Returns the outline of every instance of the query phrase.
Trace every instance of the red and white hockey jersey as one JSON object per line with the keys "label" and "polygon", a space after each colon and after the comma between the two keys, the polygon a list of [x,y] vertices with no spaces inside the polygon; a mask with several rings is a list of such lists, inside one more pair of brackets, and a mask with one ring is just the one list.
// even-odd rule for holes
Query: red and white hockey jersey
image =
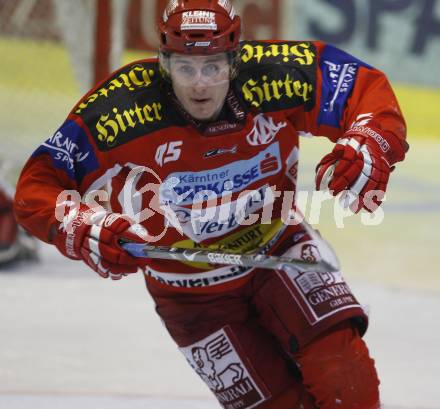
{"label": "red and white hockey jersey", "polygon": [[[20,223],[29,231],[44,241],[48,240],[50,226],[55,223],[55,208],[58,196],[63,190],[76,190],[83,197],[99,189],[107,192],[101,198],[109,210],[128,214],[141,222],[157,240],[154,244],[181,247],[211,246],[241,253],[258,248],[269,252],[280,242],[280,238],[298,227],[286,228],[283,203],[289,203],[286,192],[295,192],[300,135],[323,135],[335,141],[360,120],[367,128],[369,123],[379,124],[379,134],[390,145],[394,162],[403,160],[407,146],[405,140],[405,124],[396,99],[384,74],[333,46],[317,42],[264,41],[241,43],[241,63],[238,76],[233,80],[220,121],[207,127],[190,120],[181,111],[171,95],[169,86],[160,75],[157,59],[137,61],[122,68],[87,94],[74,108],[62,126],[36,150],[26,165],[19,180],[15,202],[15,212]],[[186,262],[150,260],[147,267],[146,277],[171,289],[197,290],[206,287],[221,289],[240,284],[252,271],[237,267],[217,267]],[[210,215],[192,223],[197,203],[208,204]],[[163,216],[167,207],[178,221],[179,228]],[[283,192],[279,198],[273,195],[272,190]]]}

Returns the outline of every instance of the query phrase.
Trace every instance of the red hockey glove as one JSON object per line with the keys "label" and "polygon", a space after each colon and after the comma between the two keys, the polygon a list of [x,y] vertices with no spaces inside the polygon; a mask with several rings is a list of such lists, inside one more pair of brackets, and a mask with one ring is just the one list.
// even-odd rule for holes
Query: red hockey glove
{"label": "red hockey glove", "polygon": [[81,259],[101,276],[105,278],[111,277],[115,281],[128,274],[137,272],[139,266],[139,260],[129,255],[119,244],[120,240],[145,243],[148,236],[147,232],[141,225],[131,222],[127,216],[115,213],[109,213],[103,210],[95,211],[82,204],[79,209],[73,209],[60,225],[54,239],[54,243],[61,253],[70,258],[77,260]]}
{"label": "red hockey glove", "polygon": [[391,165],[404,158],[405,151],[395,137],[390,135],[386,140],[376,128],[364,126],[356,126],[346,132],[342,139],[338,140],[332,152],[328,154],[321,160],[316,169],[316,190],[323,190],[328,189],[335,196],[341,192],[345,191],[341,197],[341,203],[345,208],[349,207],[353,212],[357,213],[363,208],[370,212],[374,212],[383,201],[390,173],[394,169]]}

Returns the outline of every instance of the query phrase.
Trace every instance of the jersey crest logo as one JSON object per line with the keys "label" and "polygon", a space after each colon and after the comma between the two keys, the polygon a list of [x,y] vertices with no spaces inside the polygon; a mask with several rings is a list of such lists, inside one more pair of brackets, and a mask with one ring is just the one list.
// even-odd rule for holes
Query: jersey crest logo
{"label": "jersey crest logo", "polygon": [[256,146],[268,144],[273,141],[276,136],[281,129],[287,126],[287,122],[280,122],[277,124],[274,123],[273,118],[269,117],[267,118],[262,114],[258,114],[254,119],[254,126],[252,131],[246,137],[249,144],[253,146]]}

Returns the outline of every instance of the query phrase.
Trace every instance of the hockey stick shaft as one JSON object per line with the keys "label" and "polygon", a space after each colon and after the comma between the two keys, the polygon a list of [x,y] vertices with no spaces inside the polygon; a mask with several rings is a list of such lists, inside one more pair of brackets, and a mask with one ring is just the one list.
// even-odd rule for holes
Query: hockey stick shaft
{"label": "hockey stick shaft", "polygon": [[282,256],[272,256],[261,254],[237,254],[218,251],[212,251],[205,249],[189,249],[160,246],[158,247],[140,243],[121,243],[122,247],[130,254],[135,257],[181,261],[202,262],[217,265],[236,265],[244,267],[253,267],[267,269],[274,269],[283,270],[286,266],[303,271],[330,272],[337,271],[337,267],[331,265],[324,261],[311,262]]}

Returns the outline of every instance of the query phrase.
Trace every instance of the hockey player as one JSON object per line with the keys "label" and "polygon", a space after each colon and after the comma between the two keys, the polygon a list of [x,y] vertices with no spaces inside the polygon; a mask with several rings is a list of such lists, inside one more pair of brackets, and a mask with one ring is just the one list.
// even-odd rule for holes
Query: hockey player
{"label": "hockey player", "polygon": [[[336,195],[343,191],[345,204],[356,211],[378,207],[394,164],[404,159],[406,149],[404,120],[388,81],[381,72],[331,45],[307,41],[240,41],[240,20],[228,0],[171,0],[159,24],[160,46],[159,59],[142,60],[125,66],[88,93],[73,109],[60,129],[34,152],[22,172],[15,200],[16,215],[21,224],[40,239],[54,244],[66,257],[84,261],[101,276],[119,279],[142,268],[155,308],[188,362],[206,383],[224,408],[331,409],[373,409],[379,407],[378,376],[362,337],[368,324],[366,315],[339,272],[276,271],[185,262],[134,259],[120,246],[121,241],[149,242],[158,245],[188,248],[214,248],[236,253],[255,252],[327,260],[334,264],[335,256],[323,239],[305,223],[290,223],[282,210],[289,192],[295,192],[300,135],[324,135],[336,144],[317,166],[316,187]],[[214,211],[210,217],[200,217],[207,210]]]}
{"label": "hockey player", "polygon": [[15,220],[13,213],[13,204],[11,194],[11,189],[3,181],[0,184],[0,269],[13,263],[20,260],[37,260],[37,244],[35,239],[22,230]]}

